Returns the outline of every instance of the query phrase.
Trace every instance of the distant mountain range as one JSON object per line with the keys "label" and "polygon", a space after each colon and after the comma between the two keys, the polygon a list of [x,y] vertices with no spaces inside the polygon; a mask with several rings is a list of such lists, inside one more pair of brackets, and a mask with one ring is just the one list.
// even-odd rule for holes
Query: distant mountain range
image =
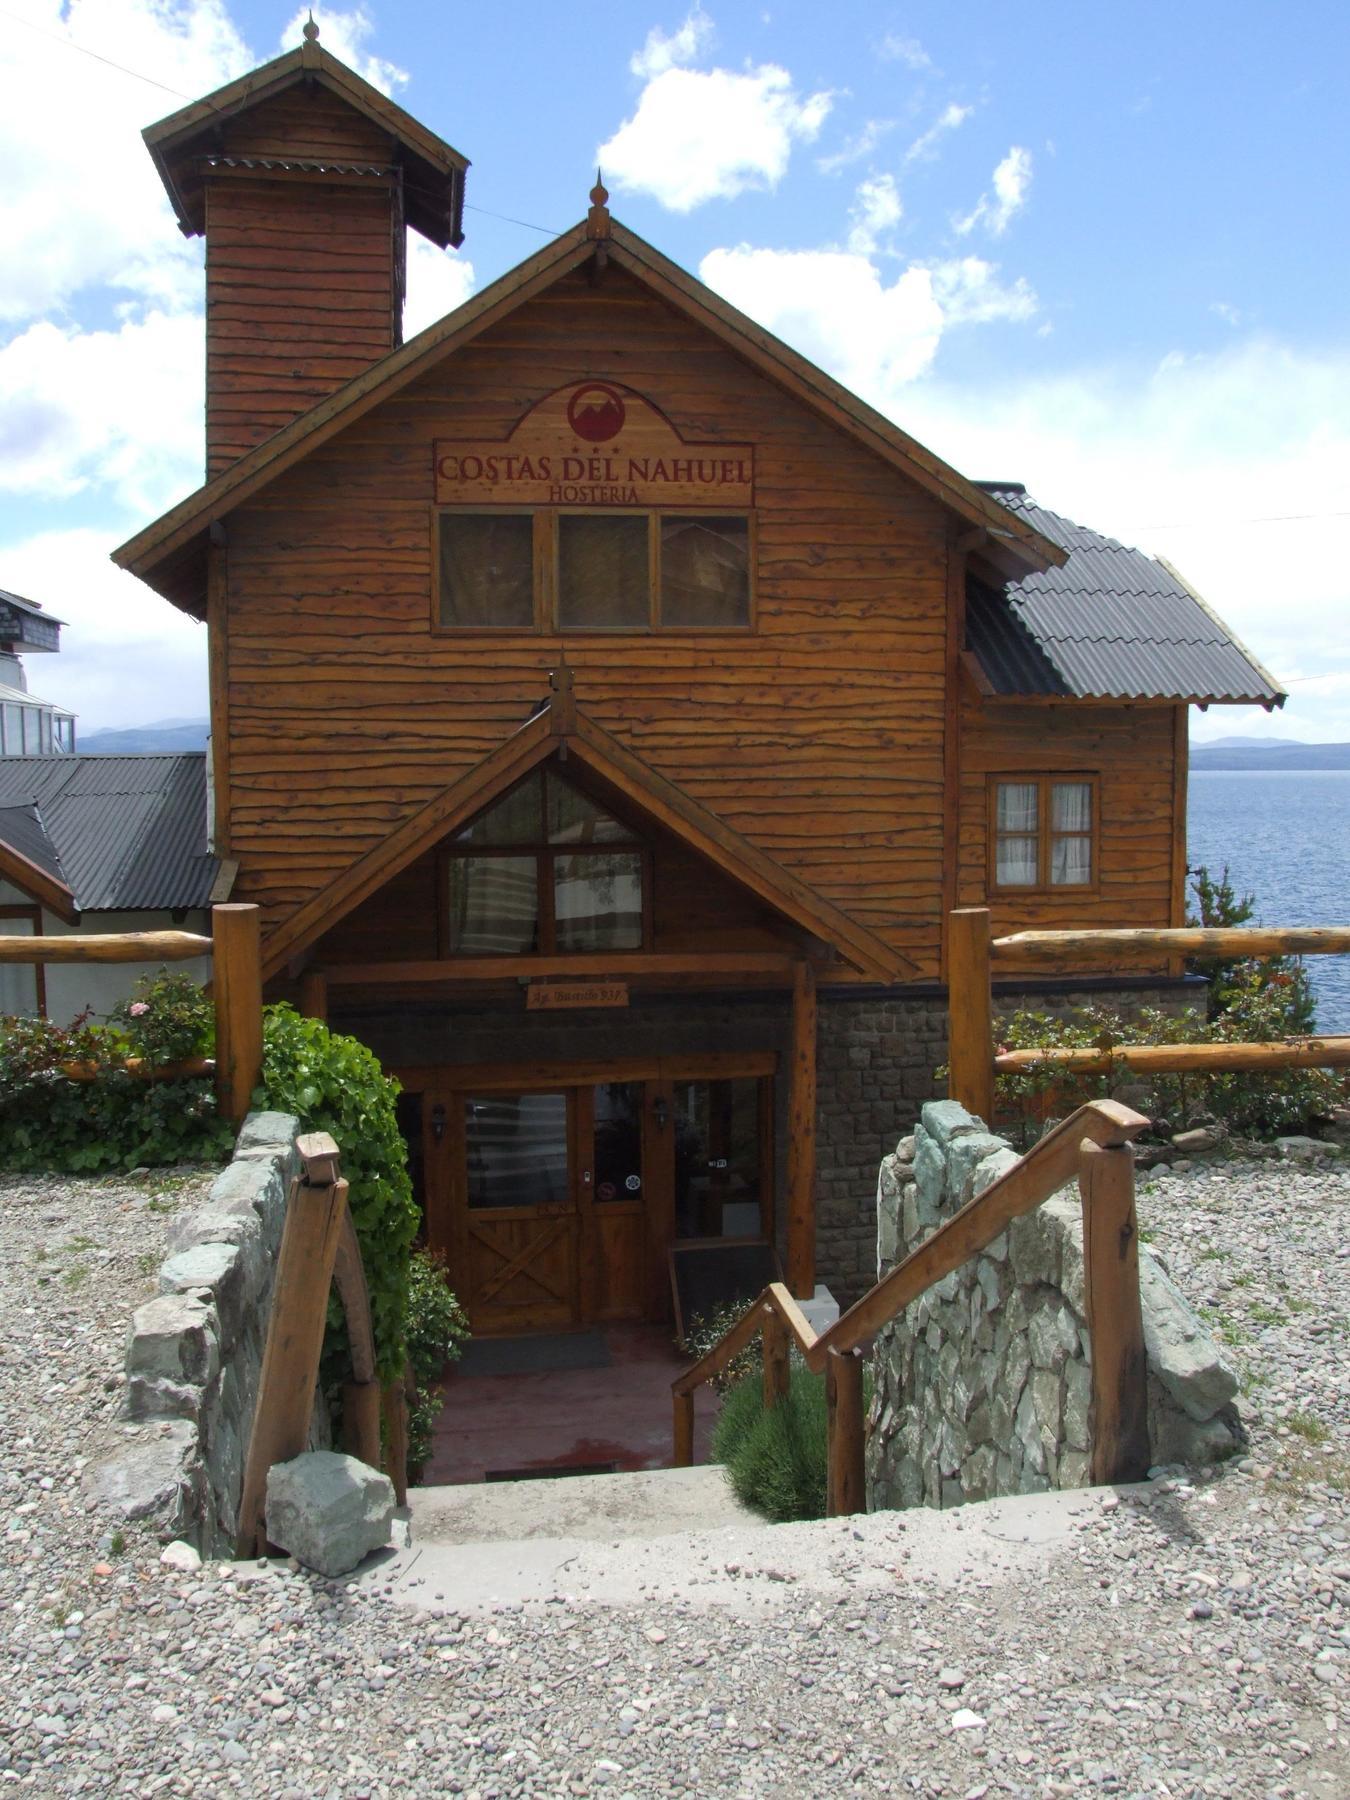
{"label": "distant mountain range", "polygon": [[204,719],[169,719],[144,726],[105,730],[78,735],[77,748],[81,753],[96,754],[170,753],[205,750],[210,723]]}
{"label": "distant mountain range", "polygon": [[1190,756],[1191,767],[1196,770],[1328,770],[1350,769],[1350,743],[1310,743],[1278,739],[1225,738],[1205,744],[1192,744]]}

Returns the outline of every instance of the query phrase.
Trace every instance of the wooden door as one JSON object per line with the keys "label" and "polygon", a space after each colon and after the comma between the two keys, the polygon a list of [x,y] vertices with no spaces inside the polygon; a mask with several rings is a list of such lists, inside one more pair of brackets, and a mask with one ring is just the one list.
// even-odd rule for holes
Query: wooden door
{"label": "wooden door", "polygon": [[647,1231],[651,1159],[647,1128],[646,1083],[639,1081],[607,1081],[578,1090],[578,1132],[580,1144],[590,1152],[582,1172],[583,1241],[591,1252],[585,1259],[583,1293],[586,1316],[602,1322],[644,1318],[648,1310]]}
{"label": "wooden door", "polygon": [[454,1095],[460,1157],[456,1212],[465,1303],[473,1331],[482,1335],[566,1329],[580,1322],[579,1259],[580,1212],[575,1177],[576,1108],[573,1093],[566,1091]]}

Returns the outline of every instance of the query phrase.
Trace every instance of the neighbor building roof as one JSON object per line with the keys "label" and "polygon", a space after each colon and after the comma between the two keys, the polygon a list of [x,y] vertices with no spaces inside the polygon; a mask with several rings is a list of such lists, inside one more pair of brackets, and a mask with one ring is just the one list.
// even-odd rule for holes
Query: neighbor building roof
{"label": "neighbor building roof", "polygon": [[999,697],[1050,697],[1261,704],[1268,709],[1284,704],[1286,693],[1171,565],[1071,521],[1037,504],[1016,483],[981,484],[1014,515],[1069,552],[1065,563],[1008,583],[1001,591],[972,578],[967,591],[967,641],[983,691]]}
{"label": "neighbor building roof", "polygon": [[206,847],[206,766],[203,752],[114,756],[83,755],[0,757],[0,843],[65,884],[79,911],[172,910],[208,905],[221,865]]}

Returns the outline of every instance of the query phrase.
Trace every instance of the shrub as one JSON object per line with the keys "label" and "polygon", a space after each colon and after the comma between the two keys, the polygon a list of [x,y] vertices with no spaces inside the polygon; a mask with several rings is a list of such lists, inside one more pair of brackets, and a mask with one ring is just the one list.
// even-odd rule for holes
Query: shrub
{"label": "shrub", "polygon": [[787,1395],[772,1408],[764,1408],[761,1379],[747,1375],[726,1394],[713,1434],[713,1458],[726,1465],[733,1490],[741,1501],[775,1523],[825,1517],[827,1484],[827,1436],[825,1378],[794,1360]]}
{"label": "shrub", "polygon": [[408,1480],[416,1482],[430,1453],[432,1429],[441,1408],[443,1389],[442,1378],[447,1362],[457,1361],[469,1332],[468,1320],[450,1286],[444,1259],[439,1253],[415,1249],[410,1260],[406,1337],[408,1361],[412,1369],[413,1391],[409,1397]]}
{"label": "shrub", "polygon": [[361,1250],[369,1293],[378,1373],[384,1381],[399,1377],[404,1369],[410,1254],[419,1221],[407,1169],[406,1147],[394,1112],[399,1083],[385,1075],[376,1056],[356,1039],[330,1031],[321,1021],[301,1016],[290,1005],[278,1004],[265,1008],[262,1080],[253,1102],[298,1116],[305,1131],[329,1131],[341,1150],[343,1172],[350,1184],[349,1205]]}
{"label": "shrub", "polygon": [[[87,1012],[65,1028],[41,1017],[0,1017],[0,1167],[89,1174],[138,1166],[221,1160],[227,1152],[233,1134],[217,1115],[211,1081],[206,1077],[155,1083],[127,1074],[119,1065],[134,1055],[158,1066],[210,1053],[213,1029],[212,1006],[190,977],[163,971],[139,980],[131,998],[116,1008],[108,1025],[93,1025]],[[69,1064],[92,1065],[100,1071],[92,1081],[75,1082],[61,1072]]]}
{"label": "shrub", "polygon": [[[677,1340],[676,1349],[695,1363],[716,1346],[724,1335],[743,1315],[751,1302],[747,1301],[731,1301],[692,1315],[683,1338]],[[757,1332],[750,1341],[709,1384],[718,1392],[723,1394],[752,1372],[758,1372],[762,1366],[762,1340]]]}

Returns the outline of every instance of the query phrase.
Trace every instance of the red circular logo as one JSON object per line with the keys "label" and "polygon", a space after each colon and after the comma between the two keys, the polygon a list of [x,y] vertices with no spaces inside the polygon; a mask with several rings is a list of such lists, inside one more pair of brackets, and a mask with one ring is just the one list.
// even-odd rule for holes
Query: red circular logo
{"label": "red circular logo", "polygon": [[575,435],[588,442],[599,443],[613,439],[624,426],[625,408],[618,390],[605,384],[591,383],[578,387],[569,398],[566,417]]}

